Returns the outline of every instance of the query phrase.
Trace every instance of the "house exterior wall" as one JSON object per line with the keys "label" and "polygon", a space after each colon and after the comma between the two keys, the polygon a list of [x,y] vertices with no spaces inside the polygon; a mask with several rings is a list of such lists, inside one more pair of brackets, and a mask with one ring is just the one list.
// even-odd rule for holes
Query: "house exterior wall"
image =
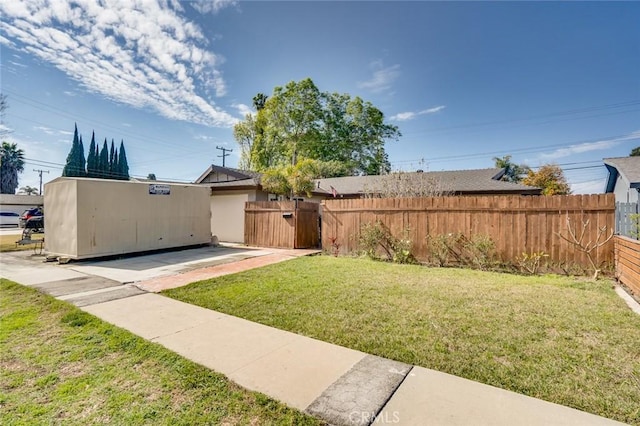
{"label": "house exterior wall", "polygon": [[638,202],[638,190],[634,188],[630,188],[630,183],[623,176],[619,172],[614,186],[614,191],[616,202],[631,203]]}
{"label": "house exterior wall", "polygon": [[211,242],[210,224],[209,188],[192,185],[161,184],[168,193],[152,193],[150,188],[157,184],[95,179],[59,178],[48,184],[45,194],[45,226],[46,230],[45,249],[49,254],[79,259],[203,244]]}
{"label": "house exterior wall", "polygon": [[240,190],[238,191],[227,191],[219,193],[213,193],[210,199],[211,217],[211,233],[218,237],[219,241],[239,243],[244,243],[244,215],[245,203],[248,201],[257,201],[257,197],[256,190]]}
{"label": "house exterior wall", "polygon": [[44,202],[44,196],[26,195],[0,194],[0,211],[12,212],[20,214],[29,208],[42,206]]}

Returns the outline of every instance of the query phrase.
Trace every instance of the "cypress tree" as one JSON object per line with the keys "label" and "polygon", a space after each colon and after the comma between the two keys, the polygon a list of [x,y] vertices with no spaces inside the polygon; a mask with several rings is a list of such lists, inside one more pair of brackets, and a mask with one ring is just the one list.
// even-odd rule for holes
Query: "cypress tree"
{"label": "cypress tree", "polygon": [[116,149],[114,153],[113,166],[112,178],[115,179],[122,179],[122,176],[120,172],[120,166],[118,158],[118,150]]}
{"label": "cypress tree", "polygon": [[99,156],[99,162],[100,178],[105,179],[109,179],[109,152],[106,137],[103,146]]}
{"label": "cypress tree", "polygon": [[87,177],[95,178],[97,173],[97,156],[95,138],[95,132],[93,132],[88,154],[87,159]]}
{"label": "cypress tree", "polygon": [[86,177],[87,173],[86,172],[86,164],[82,136],[80,136],[79,141],[78,148],[76,153],[77,157],[76,161],[77,165],[77,172],[76,176],[81,177]]}
{"label": "cypress tree", "polygon": [[110,147],[109,162],[108,173],[109,171],[108,178],[115,179],[116,175],[117,163],[114,162],[114,152],[115,154],[114,140],[112,139],[111,145]]}
{"label": "cypress tree", "polygon": [[65,165],[63,169],[62,176],[67,177],[71,177],[76,176],[75,171],[78,169],[77,162],[79,146],[79,139],[78,135],[77,122],[75,125],[74,136],[71,148],[69,153],[66,159]]}
{"label": "cypress tree", "polygon": [[127,180],[129,180],[130,176],[129,175],[129,168],[127,160],[126,153],[123,141],[122,139],[121,143],[119,153],[120,151],[119,159],[119,163],[120,179]]}

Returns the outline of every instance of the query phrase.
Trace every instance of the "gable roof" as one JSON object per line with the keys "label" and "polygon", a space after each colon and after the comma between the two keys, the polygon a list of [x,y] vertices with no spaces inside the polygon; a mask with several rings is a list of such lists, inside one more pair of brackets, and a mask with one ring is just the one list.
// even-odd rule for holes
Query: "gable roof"
{"label": "gable roof", "polygon": [[[257,179],[257,184],[260,184],[261,173],[233,168],[218,166],[212,164],[195,181],[196,184],[205,183],[210,183],[208,182],[203,182],[206,177],[212,173],[216,173],[225,174],[236,179],[227,182],[233,182],[241,180],[252,179]],[[223,181],[218,183],[224,183]]]}
{"label": "gable roof", "polygon": [[610,193],[614,191],[615,183],[619,174],[625,178],[630,184],[630,188],[636,188],[640,189],[640,156],[630,157],[605,158],[603,161],[609,173],[606,186],[605,192]]}
{"label": "gable roof", "polygon": [[[486,169],[403,173],[409,183],[413,182],[417,185],[432,185],[440,191],[458,194],[507,194],[511,193],[516,194],[537,195],[541,193],[540,188],[500,180],[506,170],[497,168]],[[315,183],[314,193],[323,195],[332,194],[333,188],[338,194],[351,196],[369,193],[383,192],[397,175],[391,174],[379,176],[355,176],[335,178],[317,179]]]}

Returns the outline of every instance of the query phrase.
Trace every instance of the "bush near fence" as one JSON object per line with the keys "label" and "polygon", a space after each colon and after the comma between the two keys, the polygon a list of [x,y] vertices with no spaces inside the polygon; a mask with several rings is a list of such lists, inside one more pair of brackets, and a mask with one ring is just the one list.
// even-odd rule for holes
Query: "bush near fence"
{"label": "bush near fence", "polygon": [[[567,219],[581,233],[583,221],[589,221],[583,241],[595,241],[599,228],[606,227],[608,235],[615,227],[615,199],[613,194],[546,196],[479,196],[412,198],[386,198],[325,200],[322,204],[322,246],[328,248],[338,243],[341,255],[358,251],[358,236],[361,225],[379,220],[390,229],[394,235],[401,235],[406,229],[413,244],[413,253],[418,260],[424,261],[429,258],[427,236],[461,233],[467,236],[488,235],[494,240],[496,252],[502,261],[515,263],[516,259],[524,253],[547,252],[549,260],[558,264],[569,265],[575,264],[587,268],[591,267],[586,255],[558,236],[558,232],[567,235]],[[610,266],[614,263],[613,240],[596,250],[594,258],[599,266]]]}

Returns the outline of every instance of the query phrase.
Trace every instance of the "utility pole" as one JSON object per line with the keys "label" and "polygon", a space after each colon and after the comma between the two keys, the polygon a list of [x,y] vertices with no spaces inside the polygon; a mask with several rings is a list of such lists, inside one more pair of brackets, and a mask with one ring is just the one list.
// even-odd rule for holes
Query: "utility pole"
{"label": "utility pole", "polygon": [[45,173],[49,174],[49,171],[47,170],[35,169],[32,170],[39,173],[39,195],[43,195],[42,192],[42,174]]}
{"label": "utility pole", "polygon": [[222,166],[225,167],[225,157],[231,155],[226,152],[231,152],[234,150],[222,147],[216,146],[216,149],[220,150],[224,153],[222,155],[218,155],[218,157],[222,157]]}

